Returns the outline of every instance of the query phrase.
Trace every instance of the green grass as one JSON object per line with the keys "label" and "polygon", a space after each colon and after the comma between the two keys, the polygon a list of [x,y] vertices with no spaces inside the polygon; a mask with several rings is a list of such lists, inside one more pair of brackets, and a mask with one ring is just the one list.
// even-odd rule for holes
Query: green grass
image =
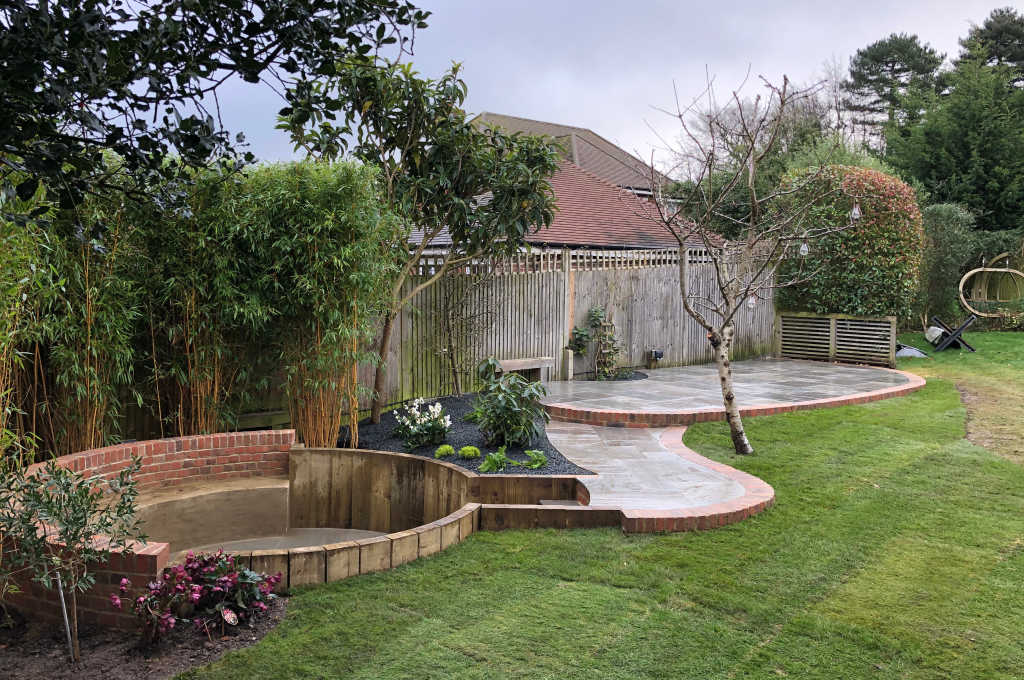
{"label": "green grass", "polygon": [[[968,436],[970,440],[1014,461],[1024,464],[1024,438],[1021,424],[1024,418],[1024,333],[1016,332],[971,333],[968,329],[966,339],[978,350],[975,354],[961,350],[947,350],[933,354],[929,359],[901,359],[900,367],[928,378],[937,377],[952,380],[964,392],[968,410]],[[900,341],[930,352],[930,347],[921,333],[902,335]]]}
{"label": "green grass", "polygon": [[[1024,468],[964,440],[965,412],[953,383],[936,378],[915,395],[866,405],[751,419],[746,424],[759,454],[741,459],[731,454],[726,428],[718,422],[689,429],[686,443],[704,454],[757,475],[776,487],[776,507],[733,527],[702,533],[634,537],[612,530],[483,532],[442,554],[384,573],[300,591],[290,602],[288,618],[261,643],[187,675],[191,678],[778,678],[1020,678],[1024,658]],[[1024,374],[1022,347],[1004,370]],[[993,358],[980,353],[962,361],[984,364]]]}

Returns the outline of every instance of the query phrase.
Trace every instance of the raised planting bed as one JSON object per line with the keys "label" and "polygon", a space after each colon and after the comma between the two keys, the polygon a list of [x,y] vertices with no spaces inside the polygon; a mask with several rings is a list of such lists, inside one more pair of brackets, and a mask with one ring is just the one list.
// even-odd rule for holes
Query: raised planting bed
{"label": "raised planting bed", "polygon": [[[483,435],[475,424],[464,420],[473,408],[476,395],[466,394],[459,396],[446,397],[426,402],[440,401],[453,423],[445,441],[457,451],[464,446],[474,446],[480,449],[482,457],[475,459],[463,459],[455,455],[440,459],[478,473],[487,453],[495,451],[497,447],[486,443]],[[433,459],[437,445],[420,447],[412,450],[407,449],[402,439],[394,435],[397,411],[383,413],[380,424],[372,424],[367,420],[360,424],[359,435],[359,449],[400,452]],[[540,469],[530,469],[523,466],[509,466],[501,474],[560,475],[593,474],[567,459],[551,444],[546,435],[542,433],[531,445],[524,447],[507,447],[506,454],[510,459],[524,463],[529,459],[523,452],[527,449],[541,450],[548,458],[547,464]],[[338,446],[347,446],[348,434],[344,428]]]}

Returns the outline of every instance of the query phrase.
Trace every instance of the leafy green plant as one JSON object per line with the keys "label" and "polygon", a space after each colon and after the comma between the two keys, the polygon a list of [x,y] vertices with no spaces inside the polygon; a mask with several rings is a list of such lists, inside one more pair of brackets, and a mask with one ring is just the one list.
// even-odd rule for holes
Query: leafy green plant
{"label": "leafy green plant", "polygon": [[478,425],[488,442],[493,445],[516,446],[528,445],[541,433],[542,424],[550,420],[540,401],[547,393],[541,382],[530,382],[517,373],[499,373],[500,367],[493,358],[483,361],[477,370],[483,385],[470,418]]}
{"label": "leafy green plant", "polygon": [[449,444],[443,444],[437,448],[434,455],[435,459],[447,457],[455,454],[455,450],[453,446]]}
{"label": "leafy green plant", "polygon": [[521,464],[525,467],[532,469],[538,469],[545,466],[547,464],[548,460],[547,456],[540,450],[525,450],[524,454],[528,457],[528,461]]}
{"label": "leafy green plant", "polygon": [[[76,661],[81,657],[78,636],[77,597],[97,582],[92,566],[107,561],[113,551],[130,552],[134,541],[146,540],[136,517],[137,488],[133,477],[140,467],[140,460],[136,458],[113,479],[86,478],[82,473],[70,470],[51,460],[40,470],[29,474],[23,469],[16,469],[8,473],[0,486],[0,531],[16,548],[7,556],[17,568],[28,569],[34,580],[46,589],[58,589],[70,595],[70,619],[71,657]],[[96,536],[103,536],[105,540],[97,541]]]}
{"label": "leafy green plant", "polygon": [[458,452],[458,457],[464,459],[475,459],[481,456],[480,449],[474,446],[468,445],[460,448]]}
{"label": "leafy green plant", "polygon": [[570,333],[570,340],[566,347],[576,355],[581,356],[585,356],[587,351],[588,345],[592,338],[590,331],[586,328],[580,327],[574,327]]}
{"label": "leafy green plant", "polygon": [[483,463],[478,468],[480,472],[489,473],[504,471],[510,465],[518,465],[519,463],[509,458],[507,455],[505,446],[501,446],[498,450],[487,454]]}
{"label": "leafy green plant", "polygon": [[592,330],[591,334],[595,343],[594,360],[594,372],[596,380],[609,380],[617,378],[616,365],[623,348],[617,344],[615,337],[615,327],[603,307],[594,307],[588,311],[588,321]]}
{"label": "leafy green plant", "polygon": [[445,413],[443,407],[440,402],[436,402],[425,408],[423,398],[417,398],[407,406],[404,413],[396,414],[396,425],[394,433],[403,439],[407,448],[411,449],[431,444],[438,444],[443,441],[451,427],[451,417]]}
{"label": "leafy green plant", "polygon": [[[266,612],[268,608],[266,603],[276,597],[273,591],[283,578],[280,573],[271,576],[250,570],[237,563],[236,557],[221,550],[211,554],[188,552],[184,562],[165,568],[160,579],[148,584],[145,593],[132,600],[131,608],[139,620],[142,642],[151,645],[181,622],[191,622],[196,629],[209,635],[218,626],[223,636],[225,624],[233,626]],[[123,607],[121,596],[127,595],[132,585],[129,579],[121,578],[118,592],[110,596],[111,606],[119,610]]]}
{"label": "leafy green plant", "polygon": [[306,446],[335,446],[344,414],[348,414],[349,446],[358,448],[358,362],[377,362],[377,356],[368,349],[397,274],[392,243],[404,229],[393,215],[381,210],[377,170],[369,164],[308,162],[267,165],[247,173],[222,208],[234,217],[223,225],[224,237],[237,240],[239,249],[256,254],[248,268],[236,271],[257,304],[270,312],[270,321],[261,328],[260,340],[276,349],[284,374],[283,385],[293,426]]}
{"label": "leafy green plant", "polygon": [[801,279],[801,284],[780,288],[777,293],[778,309],[829,314],[835,313],[867,316],[892,315],[909,318],[917,291],[923,240],[922,220],[913,189],[899,179],[871,169],[843,166],[828,166],[820,169],[810,169],[789,177],[787,186],[800,188],[788,200],[805,203],[811,195],[819,199],[801,212],[795,229],[821,229],[824,225],[837,230],[814,239],[806,256],[790,258],[780,265],[779,279]]}
{"label": "leafy green plant", "polygon": [[969,263],[978,240],[974,232],[975,220],[973,215],[962,206],[950,204],[937,204],[926,207],[922,212],[924,231],[923,253],[920,282],[916,303],[916,311],[925,329],[932,314],[936,314],[943,318],[954,316],[959,307],[958,286],[964,269]]}

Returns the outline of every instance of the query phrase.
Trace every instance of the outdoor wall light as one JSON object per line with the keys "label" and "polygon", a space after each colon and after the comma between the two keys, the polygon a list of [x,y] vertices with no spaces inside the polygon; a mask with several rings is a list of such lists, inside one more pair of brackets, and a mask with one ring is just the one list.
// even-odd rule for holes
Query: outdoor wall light
{"label": "outdoor wall light", "polygon": [[647,359],[646,364],[648,369],[653,369],[657,367],[657,362],[663,358],[664,354],[663,350],[659,349],[649,349],[647,352]]}
{"label": "outdoor wall light", "polygon": [[858,202],[855,201],[853,206],[850,212],[851,221],[856,221],[860,219],[862,215],[862,213]]}
{"label": "outdoor wall light", "polygon": [[805,241],[801,243],[799,249],[799,253],[800,257],[806,257],[810,251],[808,243]]}

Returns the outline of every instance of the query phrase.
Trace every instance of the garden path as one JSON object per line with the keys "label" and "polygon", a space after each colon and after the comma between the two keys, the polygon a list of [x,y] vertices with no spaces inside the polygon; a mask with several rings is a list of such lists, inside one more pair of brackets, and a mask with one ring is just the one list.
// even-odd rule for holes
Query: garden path
{"label": "garden path", "polygon": [[[774,498],[773,489],[760,479],[698,455],[681,443],[686,424],[723,417],[717,372],[713,364],[650,370],[648,379],[627,381],[578,381],[549,383],[545,404],[553,418],[546,431],[550,441],[565,457],[597,474],[582,479],[590,493],[590,505],[665,516],[655,511],[676,510],[681,515],[708,516],[743,510]],[[741,409],[746,416],[863,402],[905,394],[923,386],[924,380],[903,372],[871,367],[788,360],[760,360],[734,362],[735,389]]]}

